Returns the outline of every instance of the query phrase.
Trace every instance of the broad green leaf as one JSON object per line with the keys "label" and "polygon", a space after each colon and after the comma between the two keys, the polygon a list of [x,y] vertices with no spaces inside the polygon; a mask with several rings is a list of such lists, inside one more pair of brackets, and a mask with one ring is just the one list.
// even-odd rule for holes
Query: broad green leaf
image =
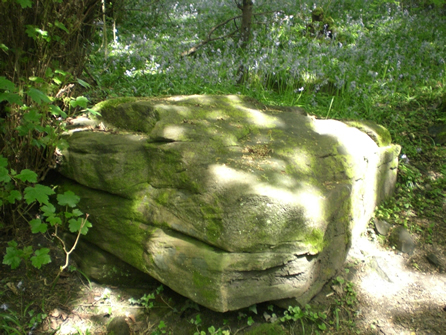
{"label": "broad green leaf", "polygon": [[51,226],[60,225],[62,224],[62,221],[60,217],[53,215],[49,216],[48,217],[46,220]]}
{"label": "broad green leaf", "polygon": [[17,2],[18,3],[19,3],[22,8],[22,9],[27,8],[31,8],[32,6],[32,1],[30,0],[16,0]]}
{"label": "broad green leaf", "polygon": [[3,92],[5,93],[0,93],[0,102],[5,101],[7,101],[12,104],[16,104],[22,106],[23,104],[21,97],[18,94],[14,93],[9,93]]}
{"label": "broad green leaf", "polygon": [[[72,233],[78,232],[81,227],[84,220],[81,218],[74,219],[74,218],[69,220],[69,228]],[[89,228],[93,227],[89,221],[86,221],[83,227],[82,226],[81,234],[86,235],[88,231],[88,227]]]}
{"label": "broad green leaf", "polygon": [[68,29],[66,28],[64,24],[56,20],[54,24],[55,24],[55,26],[63,30],[68,33],[69,33]]}
{"label": "broad green leaf", "polygon": [[0,167],[6,167],[8,166],[8,162],[7,158],[3,157],[0,153]]}
{"label": "broad green leaf", "polygon": [[50,203],[47,203],[49,204],[43,206],[40,208],[43,213],[44,216],[49,216],[54,215],[54,214],[56,210],[54,206]]}
{"label": "broad green leaf", "polygon": [[26,93],[38,104],[41,104],[43,100],[43,102],[47,103],[51,102],[50,98],[44,93],[43,92],[39,90],[34,88],[30,88]]}
{"label": "broad green leaf", "polygon": [[68,115],[57,106],[55,105],[50,105],[49,107],[52,115],[57,116],[63,116],[61,117],[66,118],[67,116]]}
{"label": "broad green leaf", "polygon": [[84,81],[84,80],[77,78],[77,82],[82,86],[85,88],[87,88],[87,89],[91,87],[91,85]]}
{"label": "broad green leaf", "polygon": [[49,202],[48,196],[54,194],[55,192],[49,187],[41,185],[42,184],[38,184],[33,187],[29,187],[25,188],[24,193],[25,193],[24,197],[28,205],[29,204],[30,204],[36,201],[37,201],[41,204],[46,204],[47,206]]}
{"label": "broad green leaf", "polygon": [[101,116],[101,114],[95,110],[93,109],[87,108],[86,110],[91,114],[95,116]]}
{"label": "broad green leaf", "polygon": [[6,168],[2,167],[0,167],[0,182],[8,183],[11,179],[8,173],[8,170]]}
{"label": "broad green leaf", "polygon": [[8,196],[5,198],[7,199],[9,203],[14,204],[16,200],[19,201],[23,198],[22,197],[21,193],[17,190],[12,190]]}
{"label": "broad green leaf", "polygon": [[6,253],[3,259],[3,264],[11,266],[12,270],[18,267],[23,257],[23,251],[19,249],[17,249],[17,242],[13,241],[9,241],[8,244],[9,247],[6,248]]}
{"label": "broad green leaf", "polygon": [[46,67],[48,68],[45,70],[45,75],[48,79],[49,78],[53,76],[53,72],[51,68],[50,67]]}
{"label": "broad green leaf", "polygon": [[23,253],[22,258],[27,259],[30,257],[33,251],[32,246],[28,246],[23,248]]}
{"label": "broad green leaf", "polygon": [[37,174],[33,171],[28,169],[24,169],[19,173],[21,174],[16,175],[16,179],[17,178],[24,182],[36,183],[37,181]]}
{"label": "broad green leaf", "polygon": [[55,72],[56,73],[63,75],[63,76],[67,76],[69,73],[60,69],[56,69]]}
{"label": "broad green leaf", "polygon": [[50,250],[47,248],[42,248],[40,249],[35,251],[34,254],[31,258],[32,265],[38,269],[40,269],[42,265],[43,265],[47,264],[51,262],[51,259],[49,255],[48,254]]}
{"label": "broad green leaf", "polygon": [[54,77],[53,80],[57,85],[61,85],[62,84],[62,80],[60,78],[56,77]]}
{"label": "broad green leaf", "polygon": [[69,228],[72,233],[78,232],[82,225],[83,220],[81,219],[83,218],[80,218],[76,219],[70,219],[69,222]]}
{"label": "broad green leaf", "polygon": [[30,122],[36,123],[40,123],[42,116],[37,110],[33,109],[32,109],[27,113],[25,113],[23,117],[25,121]]}
{"label": "broad green leaf", "polygon": [[5,78],[7,77],[1,76],[0,77],[0,89],[8,90],[10,91],[14,91],[15,89],[15,85],[9,80]]}
{"label": "broad green leaf", "polygon": [[10,49],[5,45],[6,44],[0,43],[0,44],[0,49],[1,49],[6,52]]}
{"label": "broad green leaf", "polygon": [[83,108],[87,108],[88,99],[86,97],[82,96],[79,96],[75,99],[70,101],[70,106],[74,108],[75,107],[79,106]]}
{"label": "broad green leaf", "polygon": [[47,224],[42,223],[40,219],[34,219],[29,222],[29,223],[31,227],[31,230],[33,234],[40,233],[45,233],[47,230]]}
{"label": "broad green leaf", "polygon": [[28,78],[30,79],[29,80],[33,82],[42,83],[44,83],[44,79],[39,77],[33,76]]}
{"label": "broad green leaf", "polygon": [[14,248],[18,246],[17,242],[13,240],[8,242],[7,243],[9,247],[14,247]]}
{"label": "broad green leaf", "polygon": [[63,193],[65,194],[58,194],[57,196],[57,200],[59,205],[62,206],[76,207],[76,204],[80,201],[80,197],[76,195],[72,192],[71,191],[67,191]]}
{"label": "broad green leaf", "polygon": [[83,215],[83,211],[82,213],[79,209],[74,209],[72,212],[73,216],[78,217]]}

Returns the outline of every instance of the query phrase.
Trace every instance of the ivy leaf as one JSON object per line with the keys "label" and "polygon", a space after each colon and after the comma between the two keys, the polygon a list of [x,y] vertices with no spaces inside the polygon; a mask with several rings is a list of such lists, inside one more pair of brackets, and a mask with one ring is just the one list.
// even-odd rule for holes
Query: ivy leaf
{"label": "ivy leaf", "polygon": [[5,78],[7,77],[1,76],[0,77],[0,89],[12,91],[16,90],[15,89],[15,85],[9,80]]}
{"label": "ivy leaf", "polygon": [[76,195],[72,192],[71,191],[67,191],[63,193],[65,194],[58,194],[57,196],[58,204],[61,206],[68,206],[72,208],[77,206],[75,205],[80,201],[80,197]]}
{"label": "ivy leaf", "polygon": [[29,222],[29,225],[30,223],[32,233],[35,234],[40,232],[41,233],[45,233],[47,230],[47,224],[42,223],[40,219],[34,219]]}
{"label": "ivy leaf", "polygon": [[54,215],[50,215],[52,216],[49,216],[46,220],[51,226],[60,225],[62,224],[62,221],[60,217]]}
{"label": "ivy leaf", "polygon": [[15,204],[16,199],[18,201],[19,201],[23,198],[22,197],[21,193],[17,190],[12,190],[8,196],[6,198],[10,204]]}
{"label": "ivy leaf", "polygon": [[43,102],[47,103],[51,102],[51,101],[47,95],[41,91],[34,88],[30,88],[26,93],[39,105]]}
{"label": "ivy leaf", "polygon": [[[72,233],[78,232],[80,229],[84,220],[81,218],[74,219],[74,218],[69,220],[69,228]],[[92,226],[90,222],[88,221],[87,220],[82,228],[81,233],[81,234],[86,235],[88,232],[88,228],[91,228]]]}
{"label": "ivy leaf", "polygon": [[31,258],[32,265],[38,269],[40,269],[42,265],[43,265],[47,264],[51,262],[51,259],[49,255],[48,254],[50,250],[47,248],[42,248],[40,249],[35,251],[34,254]]}
{"label": "ivy leaf", "polygon": [[3,264],[11,266],[11,270],[17,268],[20,264],[23,257],[23,251],[17,248],[17,242],[13,241],[9,241],[11,242],[8,242],[9,247],[6,248],[6,253],[3,259]]}
{"label": "ivy leaf", "polygon": [[24,193],[25,193],[24,197],[28,205],[29,204],[30,204],[36,201],[37,201],[41,204],[45,204],[47,205],[49,204],[48,200],[48,196],[54,194],[55,192],[49,187],[38,184],[33,187],[29,187],[25,188]]}
{"label": "ivy leaf", "polygon": [[0,182],[8,183],[11,179],[8,173],[8,170],[6,168],[2,167],[0,167]]}
{"label": "ivy leaf", "polygon": [[83,211],[82,213],[79,209],[74,209],[72,212],[73,216],[78,217],[83,215]]}
{"label": "ivy leaf", "polygon": [[43,211],[43,216],[49,216],[54,215],[56,209],[55,208],[51,203],[49,203],[46,205],[41,207],[42,213]]}
{"label": "ivy leaf", "polygon": [[31,8],[32,6],[32,1],[30,0],[16,0],[17,2],[18,3],[19,3],[22,8],[22,9],[27,8]]}
{"label": "ivy leaf", "polygon": [[54,24],[55,24],[55,26],[59,28],[68,33],[69,33],[68,29],[66,28],[64,24],[56,20]]}
{"label": "ivy leaf", "polygon": [[253,305],[249,307],[249,311],[254,312],[252,313],[257,314],[257,308],[255,303],[254,305]]}
{"label": "ivy leaf", "polygon": [[23,182],[37,183],[37,174],[33,171],[28,169],[24,169],[19,173],[21,174],[16,175],[16,178],[20,179]]}

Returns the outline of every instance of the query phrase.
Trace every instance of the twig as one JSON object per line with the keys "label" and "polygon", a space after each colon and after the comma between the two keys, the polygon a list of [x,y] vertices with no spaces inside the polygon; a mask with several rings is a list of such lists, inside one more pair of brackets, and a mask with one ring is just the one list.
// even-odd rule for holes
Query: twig
{"label": "twig", "polygon": [[215,32],[215,30],[233,20],[235,21],[237,19],[242,17],[243,16],[239,15],[226,20],[213,27],[207,34],[207,38],[199,43],[198,44],[187,51],[186,51],[181,54],[181,57],[189,56],[197,51],[197,49],[210,42],[213,41],[233,36],[236,32],[237,33],[238,29],[234,31],[227,35],[211,39],[211,35]]}
{"label": "twig", "polygon": [[164,303],[171,309],[174,310],[174,308],[169,305],[163,298],[160,294],[159,296]]}
{"label": "twig", "polygon": [[60,276],[60,275],[68,265],[69,263],[69,257],[70,255],[74,250],[79,240],[81,232],[83,227],[87,221],[89,216],[87,212],[85,219],[82,219],[82,222],[80,227],[75,241],[70,251],[67,251],[66,246],[64,242],[57,234],[57,225],[56,228],[55,233],[52,235],[54,236],[60,241],[63,247],[63,251],[65,252],[66,256],[66,262],[64,266],[61,266],[59,272],[53,282],[51,290],[52,291],[58,280]]}

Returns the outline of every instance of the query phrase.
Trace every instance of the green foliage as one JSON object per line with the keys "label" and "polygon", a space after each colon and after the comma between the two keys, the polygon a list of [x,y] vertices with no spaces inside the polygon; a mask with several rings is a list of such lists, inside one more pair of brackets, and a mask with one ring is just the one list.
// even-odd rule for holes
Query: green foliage
{"label": "green foliage", "polygon": [[337,304],[341,306],[345,306],[352,307],[357,303],[356,291],[354,289],[354,284],[351,282],[347,281],[343,278],[339,276],[332,280],[334,284],[339,286],[341,290],[342,290],[344,294],[339,298],[341,299],[337,299]]}
{"label": "green foliage", "polygon": [[[68,219],[69,229],[72,233],[79,233],[85,235],[92,226],[88,220],[80,217],[84,215],[79,209],[74,208],[80,199],[73,192],[69,191],[57,196],[58,203],[63,209],[57,213],[55,207],[48,201],[48,193],[55,194],[49,187],[38,184],[33,188],[29,187],[24,190],[25,194],[24,198],[27,199],[27,204],[30,205],[40,204],[41,217],[28,221],[33,234],[41,233],[43,234],[47,232],[49,226],[57,230],[57,226],[63,226],[64,222]],[[9,265],[13,269],[17,268],[20,264],[22,260],[26,261],[31,260],[31,264],[39,270],[41,266],[51,262],[48,248],[42,248],[34,251],[34,255],[30,256],[33,252],[31,246],[27,246],[22,249],[18,248],[18,244],[14,241],[9,241],[3,261],[3,264]],[[28,194],[32,194],[34,196],[27,196]]]}
{"label": "green foliage", "polygon": [[164,289],[163,285],[161,285],[156,289],[155,293],[145,294],[139,299],[130,298],[129,301],[132,304],[138,304],[143,306],[146,310],[151,310],[154,306],[154,301],[156,297],[156,295],[160,295],[161,293]]}
{"label": "green foliage", "polygon": [[196,335],[228,335],[231,333],[227,330],[223,330],[220,328],[216,329],[214,326],[210,326],[207,330],[207,332],[203,330],[199,330],[199,329],[202,325],[202,320],[200,314],[197,314],[194,319],[190,319],[190,321],[189,322],[197,327],[197,331],[193,334]]}
{"label": "green foliage", "polygon": [[289,306],[288,310],[284,312],[284,316],[280,318],[280,322],[292,321],[297,322],[297,321],[301,323],[303,334],[305,334],[305,323],[311,323],[316,324],[319,330],[322,331],[326,330],[326,325],[324,321],[327,317],[326,313],[318,312],[313,312],[310,305],[306,305],[302,310],[299,306],[292,307],[294,306]]}
{"label": "green foliage", "polygon": [[20,313],[18,313],[5,304],[1,306],[4,312],[0,313],[0,331],[4,331],[5,334],[16,334],[20,335],[27,334],[26,329],[34,329],[43,322],[48,315],[44,313],[38,313],[31,307],[34,303],[34,301],[30,302],[25,306],[23,306],[23,298],[24,292],[20,290],[21,300]]}

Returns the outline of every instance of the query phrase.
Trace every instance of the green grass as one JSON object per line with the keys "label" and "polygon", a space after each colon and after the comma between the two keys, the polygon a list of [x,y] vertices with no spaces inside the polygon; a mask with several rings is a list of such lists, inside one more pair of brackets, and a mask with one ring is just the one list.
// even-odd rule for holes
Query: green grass
{"label": "green grass", "polygon": [[[446,16],[440,1],[352,1],[328,0],[317,3],[334,22],[335,39],[314,37],[305,30],[311,19],[312,1],[287,1],[279,6],[270,1],[256,1],[255,12],[277,11],[256,17],[257,24],[253,25],[253,37],[248,50],[241,52],[237,47],[237,39],[224,39],[212,42],[201,48],[193,56],[181,58],[180,54],[203,39],[212,26],[239,13],[233,2],[209,1],[165,1],[162,9],[155,13],[146,11],[126,11],[117,30],[117,39],[108,46],[109,56],[106,60],[100,50],[91,53],[88,69],[99,85],[89,93],[93,101],[120,96],[146,96],[188,94],[241,94],[251,96],[269,105],[293,105],[302,107],[318,117],[355,120],[368,119],[383,125],[390,130],[393,141],[402,145],[402,153],[421,169],[428,170],[444,157],[444,149],[436,146],[426,133],[428,127],[445,116],[439,104],[445,92],[446,78]],[[249,69],[249,79],[242,85],[237,85],[237,71],[240,63]],[[399,178],[404,195],[410,193],[407,170],[403,168]],[[215,36],[226,34],[233,29],[234,24],[217,29]],[[407,202],[422,201],[413,194],[397,207],[403,209]],[[436,180],[436,186],[445,184]]]}

